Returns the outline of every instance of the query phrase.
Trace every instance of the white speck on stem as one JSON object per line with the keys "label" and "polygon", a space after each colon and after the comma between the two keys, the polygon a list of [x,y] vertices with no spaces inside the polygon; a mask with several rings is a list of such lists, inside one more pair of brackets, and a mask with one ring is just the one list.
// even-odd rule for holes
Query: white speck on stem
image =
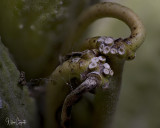
{"label": "white speck on stem", "polygon": [[77,63],[81,58],[77,57],[78,58],[73,58],[72,61],[73,63]]}
{"label": "white speck on stem", "polygon": [[99,60],[102,62],[105,62],[106,60],[107,59],[103,56],[99,56]]}
{"label": "white speck on stem", "polygon": [[104,67],[103,72],[105,75],[109,75],[110,72],[109,69],[105,68]]}
{"label": "white speck on stem", "polygon": [[105,44],[108,45],[112,45],[114,41],[111,37],[109,37],[105,39]]}
{"label": "white speck on stem", "polygon": [[103,52],[103,50],[105,46],[106,45],[102,44],[99,46],[99,52]]}
{"label": "white speck on stem", "polygon": [[106,69],[110,69],[110,65],[107,63],[103,64],[103,65]]}
{"label": "white speck on stem", "polygon": [[113,70],[110,70],[109,73],[112,77],[114,73]]}
{"label": "white speck on stem", "polygon": [[109,46],[105,46],[103,49],[103,54],[106,55],[110,52],[110,47]]}
{"label": "white speck on stem", "polygon": [[93,63],[93,62],[89,64],[89,69],[91,70],[96,69],[97,65],[97,63]]}
{"label": "white speck on stem", "polygon": [[121,46],[118,50],[118,52],[120,55],[124,55],[125,53],[125,49],[122,47]]}
{"label": "white speck on stem", "polygon": [[105,38],[103,37],[101,37],[97,39],[97,42],[101,42],[101,43],[105,41]]}
{"label": "white speck on stem", "polygon": [[90,60],[94,63],[100,62],[99,61],[99,57],[94,57]]}
{"label": "white speck on stem", "polygon": [[131,45],[133,43],[131,41],[127,41],[126,44]]}
{"label": "white speck on stem", "polygon": [[112,47],[110,51],[112,55],[113,54],[116,54],[117,53],[117,49],[113,48]]}

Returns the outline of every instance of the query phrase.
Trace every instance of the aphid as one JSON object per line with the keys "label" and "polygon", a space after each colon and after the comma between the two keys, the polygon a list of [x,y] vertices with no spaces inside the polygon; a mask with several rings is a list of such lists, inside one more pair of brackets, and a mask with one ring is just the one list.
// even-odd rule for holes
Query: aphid
{"label": "aphid", "polygon": [[103,56],[100,56],[98,57],[101,62],[105,62],[106,60],[107,59]]}
{"label": "aphid", "polygon": [[133,43],[131,41],[127,41],[126,44],[131,45]]}
{"label": "aphid", "polygon": [[103,54],[106,55],[110,52],[110,47],[109,46],[105,46],[103,49]]}
{"label": "aphid", "polygon": [[109,69],[105,68],[104,67],[103,72],[105,75],[109,75],[110,73]]}
{"label": "aphid", "polygon": [[111,48],[110,53],[112,54],[116,54],[117,53],[117,49],[115,48]]}
{"label": "aphid", "polygon": [[112,77],[114,73],[113,70],[110,70],[109,73]]}
{"label": "aphid", "polygon": [[112,45],[114,41],[111,37],[109,37],[105,39],[105,44],[108,45]]}
{"label": "aphid", "polygon": [[97,39],[97,42],[104,42],[105,40],[105,38],[103,37],[101,37]]}
{"label": "aphid", "polygon": [[118,52],[120,55],[124,55],[125,53],[125,49],[122,47],[121,46],[118,50]]}
{"label": "aphid", "polygon": [[104,68],[109,69],[110,69],[110,65],[108,63],[104,63],[106,64],[103,64]]}
{"label": "aphid", "polygon": [[106,45],[102,44],[99,46],[99,52],[103,52],[103,50],[105,46]]}
{"label": "aphid", "polygon": [[94,57],[90,60],[94,63],[100,62],[99,61],[99,57]]}
{"label": "aphid", "polygon": [[98,65],[97,63],[93,63],[93,62],[89,64],[89,69],[92,70],[96,69]]}
{"label": "aphid", "polygon": [[73,63],[77,63],[81,58],[77,57],[78,58],[73,58],[72,61]]}

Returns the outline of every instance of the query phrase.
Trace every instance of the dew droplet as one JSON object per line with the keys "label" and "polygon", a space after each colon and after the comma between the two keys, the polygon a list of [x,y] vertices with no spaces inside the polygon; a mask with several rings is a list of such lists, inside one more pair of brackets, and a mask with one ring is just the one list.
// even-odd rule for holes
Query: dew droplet
{"label": "dew droplet", "polygon": [[105,62],[106,60],[107,59],[103,56],[99,56],[99,60],[102,62]]}
{"label": "dew droplet", "polygon": [[103,64],[103,65],[106,69],[110,69],[110,65],[107,63]]}
{"label": "dew droplet", "polygon": [[62,5],[63,3],[63,1],[60,1],[59,4]]}
{"label": "dew droplet", "polygon": [[23,29],[24,27],[24,25],[23,24],[19,24],[19,27],[18,25],[19,29]]}
{"label": "dew droplet", "polygon": [[112,53],[110,54],[116,54],[117,53],[117,49],[115,48],[111,48],[110,52]]}
{"label": "dew droplet", "polygon": [[56,10],[54,10],[54,14],[57,14],[59,12]]}
{"label": "dew droplet", "polygon": [[94,57],[90,60],[94,63],[100,62],[99,61],[99,57]]}
{"label": "dew droplet", "polygon": [[31,30],[35,30],[35,26],[33,25],[31,25],[30,28]]}
{"label": "dew droplet", "polygon": [[93,62],[89,64],[89,69],[91,70],[96,69],[97,65],[97,63],[93,63]]}
{"label": "dew droplet", "polygon": [[112,45],[114,41],[111,37],[109,37],[105,39],[105,44],[108,45]]}
{"label": "dew droplet", "polygon": [[37,32],[39,33],[37,34],[42,35],[43,33],[43,31],[41,30]]}
{"label": "dew droplet", "polygon": [[106,55],[110,52],[110,47],[109,46],[105,46],[103,49],[103,54]]}

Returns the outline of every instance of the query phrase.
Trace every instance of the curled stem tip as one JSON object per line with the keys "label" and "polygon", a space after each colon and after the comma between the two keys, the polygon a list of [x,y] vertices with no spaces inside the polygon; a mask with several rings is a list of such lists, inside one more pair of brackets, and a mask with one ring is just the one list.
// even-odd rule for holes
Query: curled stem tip
{"label": "curled stem tip", "polygon": [[130,42],[129,48],[133,51],[137,51],[135,50],[143,43],[145,36],[145,32],[144,27],[138,16],[130,9],[126,7],[116,3],[106,2],[102,2],[104,3],[99,3],[89,8],[80,15],[80,16],[73,26],[73,30],[72,28],[70,35],[69,33],[68,39],[65,46],[65,50],[62,47],[64,54],[64,51],[68,52],[66,49],[70,49],[69,47],[73,46],[79,39],[80,37],[89,25],[94,21],[101,18],[110,17],[118,19],[126,23],[129,27],[131,31],[131,32],[130,36],[125,39],[126,42]]}

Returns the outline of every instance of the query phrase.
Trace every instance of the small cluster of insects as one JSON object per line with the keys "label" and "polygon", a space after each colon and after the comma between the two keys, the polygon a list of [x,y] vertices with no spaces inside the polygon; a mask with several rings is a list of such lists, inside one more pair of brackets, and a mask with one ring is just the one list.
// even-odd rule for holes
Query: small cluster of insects
{"label": "small cluster of insects", "polygon": [[89,69],[92,70],[96,70],[99,66],[100,65],[101,66],[103,71],[102,71],[105,76],[108,75],[113,76],[114,72],[113,71],[108,63],[104,63],[106,62],[106,58],[104,56],[100,56],[98,57],[94,57],[91,59],[91,63],[89,65]]}
{"label": "small cluster of insects", "polygon": [[105,76],[113,76],[114,74],[114,73],[110,66],[106,61],[106,56],[110,54],[117,55],[124,55],[125,53],[125,45],[121,43],[114,41],[114,39],[110,37],[106,37],[102,36],[103,37],[99,37],[96,41],[97,42],[99,46],[98,45],[98,50],[100,54],[101,55],[97,57],[93,57],[91,60],[91,62],[88,67],[91,71],[96,71],[99,67],[101,71],[97,71],[99,72]]}
{"label": "small cluster of insects", "polygon": [[116,54],[123,55],[125,54],[125,45],[122,44],[118,45],[114,42],[114,39],[110,37],[101,37],[96,41],[100,43],[99,50],[99,52],[105,55],[110,54],[108,53],[112,54]]}

